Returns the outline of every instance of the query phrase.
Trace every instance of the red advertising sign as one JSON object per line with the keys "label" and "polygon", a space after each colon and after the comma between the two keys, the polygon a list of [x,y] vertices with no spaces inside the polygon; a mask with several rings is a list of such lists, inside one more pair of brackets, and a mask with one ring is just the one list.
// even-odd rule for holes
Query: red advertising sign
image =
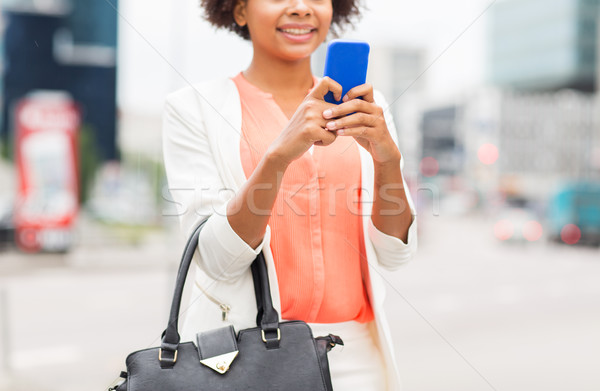
{"label": "red advertising sign", "polygon": [[15,240],[22,250],[31,252],[46,251],[67,251],[72,243],[72,229],[78,210],[78,188],[76,136],[80,121],[78,108],[68,94],[60,92],[44,92],[30,94],[18,104],[15,111],[16,127],[16,161],[18,186],[14,216],[15,228]]}

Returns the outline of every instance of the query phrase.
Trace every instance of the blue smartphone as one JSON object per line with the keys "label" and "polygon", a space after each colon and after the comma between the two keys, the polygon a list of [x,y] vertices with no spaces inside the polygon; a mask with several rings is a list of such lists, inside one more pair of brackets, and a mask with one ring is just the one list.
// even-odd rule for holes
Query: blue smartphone
{"label": "blue smartphone", "polygon": [[[324,75],[329,77],[343,86],[342,98],[351,89],[366,82],[366,79],[370,47],[368,43],[361,41],[353,41],[337,39],[331,41],[328,45],[325,64]],[[324,96],[325,101],[335,104],[341,104],[342,100],[336,101],[331,91]]]}

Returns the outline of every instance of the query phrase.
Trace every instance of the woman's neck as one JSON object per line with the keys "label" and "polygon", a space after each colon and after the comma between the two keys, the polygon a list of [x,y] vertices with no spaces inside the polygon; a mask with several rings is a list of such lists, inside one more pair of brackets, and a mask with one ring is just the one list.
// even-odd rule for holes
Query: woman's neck
{"label": "woman's neck", "polygon": [[313,85],[313,78],[310,63],[310,57],[293,62],[281,61],[275,61],[258,56],[254,56],[250,65],[243,73],[245,78],[250,82],[264,91],[283,98],[286,98],[298,95],[305,96],[307,92]]}

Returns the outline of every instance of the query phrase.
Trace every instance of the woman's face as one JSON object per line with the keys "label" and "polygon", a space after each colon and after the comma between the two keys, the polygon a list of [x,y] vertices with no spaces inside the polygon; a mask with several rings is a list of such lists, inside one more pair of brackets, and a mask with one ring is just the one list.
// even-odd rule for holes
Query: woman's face
{"label": "woman's face", "polygon": [[290,61],[298,60],[310,56],[326,38],[331,22],[333,10],[331,0],[240,0],[234,12],[234,16],[238,24],[247,25],[254,48],[256,54],[261,53]]}

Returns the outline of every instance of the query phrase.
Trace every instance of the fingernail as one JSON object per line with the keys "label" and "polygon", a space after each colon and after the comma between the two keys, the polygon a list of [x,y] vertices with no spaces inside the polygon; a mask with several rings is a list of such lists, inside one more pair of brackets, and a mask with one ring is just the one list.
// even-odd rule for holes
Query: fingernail
{"label": "fingernail", "polygon": [[324,119],[325,118],[331,118],[333,114],[331,109],[328,109],[323,112]]}
{"label": "fingernail", "polygon": [[336,124],[335,121],[331,121],[326,124],[326,127],[331,130],[334,130],[336,128]]}
{"label": "fingernail", "polygon": [[345,95],[344,96],[342,100],[344,102],[348,101],[349,99],[347,94]]}
{"label": "fingernail", "polygon": [[344,135],[345,131],[344,129],[341,129],[337,131],[337,134],[340,135]]}

